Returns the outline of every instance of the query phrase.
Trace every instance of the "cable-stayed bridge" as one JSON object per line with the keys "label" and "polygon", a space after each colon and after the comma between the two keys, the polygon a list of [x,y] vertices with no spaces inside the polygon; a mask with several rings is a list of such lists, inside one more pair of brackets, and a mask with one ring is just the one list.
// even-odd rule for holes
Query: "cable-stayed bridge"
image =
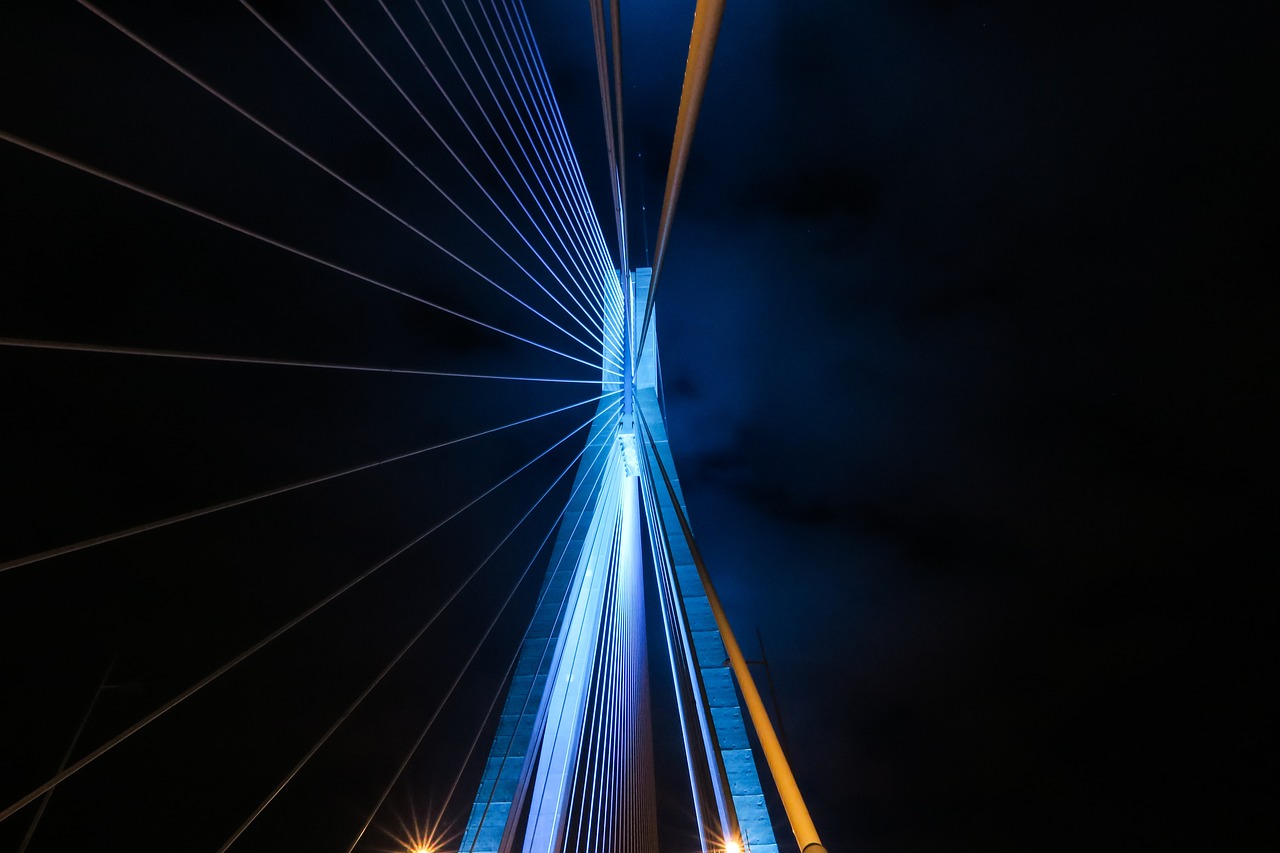
{"label": "cable-stayed bridge", "polygon": [[[33,601],[58,601],[59,572],[91,576],[111,590],[79,610],[172,629],[191,615],[157,616],[156,598],[116,588],[122,562],[143,564],[123,587],[173,577],[166,555],[195,547],[194,573],[222,571],[227,536],[249,544],[258,535],[217,525],[403,466],[429,463],[429,508],[415,507],[413,533],[372,547],[367,536],[333,539],[341,557],[364,558],[236,631],[226,643],[191,650],[197,672],[136,713],[101,708],[129,688],[130,648],[117,649],[65,728],[60,759],[35,777],[17,778],[40,761],[16,762],[2,818],[23,851],[51,842],[77,788],[180,720],[189,710],[394,572],[432,575],[428,607],[318,725],[298,724],[307,736],[269,782],[243,780],[241,814],[230,820],[217,851],[255,846],[293,791],[422,650],[468,633],[451,660],[432,672],[440,695],[363,797],[360,813],[332,820],[345,834],[332,849],[386,849],[387,801],[442,732],[474,729],[443,797],[399,836],[410,849],[644,851],[659,849],[650,682],[668,679],[678,719],[692,846],[707,851],[823,850],[694,540],[667,436],[654,305],[721,12],[719,2],[698,3],[651,268],[631,263],[619,4],[590,3],[609,183],[610,236],[606,237],[524,8],[511,0],[349,3],[252,3],[168,12],[80,0],[76,35],[37,48],[75,53],[77,38],[110,39],[129,51],[120,84],[181,94],[182,106],[150,114],[181,142],[205,121],[234,122],[234,135],[153,156],[127,131],[116,145],[84,141],[113,131],[89,118],[113,82],[62,104],[21,97],[1,133],[17,170],[107,195],[103,204],[178,220],[136,239],[191,241],[157,253],[192,265],[181,274],[198,286],[225,279],[238,262],[273,271],[227,287],[228,303],[171,294],[154,270],[126,288],[130,317],[84,315],[61,327],[46,319],[60,298],[86,299],[86,283],[64,284],[69,260],[21,253],[15,279],[26,295],[0,341],[19,371],[53,358],[69,377],[105,362],[151,365],[201,399],[225,380],[180,371],[246,370],[433,383],[421,394],[431,441],[380,454],[331,453],[333,466],[278,463],[239,491],[219,481],[257,431],[249,424],[206,464],[183,473],[182,500],[146,502],[119,488],[119,508],[90,504],[63,528],[42,521],[12,535],[0,568],[16,593],[31,575]],[[216,318],[220,332],[267,277],[285,293],[337,287],[427,318],[408,334],[412,358],[396,363],[340,341],[327,349],[292,327],[274,339],[327,357],[249,346],[174,346],[148,320],[171,309],[211,343],[240,340],[205,334],[199,320]],[[500,692],[459,712],[472,666],[514,619]],[[34,519],[70,487],[51,436],[31,464]],[[251,143],[272,156],[247,204],[237,161]],[[415,248],[361,259],[351,248],[390,229]],[[210,715],[207,740],[259,701],[230,698]],[[255,593],[203,592],[220,621]],[[779,791],[789,826],[775,833],[766,804],[765,785]],[[289,60],[279,80],[259,80],[253,66],[269,54]],[[320,212],[335,196],[360,212],[337,223]],[[13,621],[20,638],[39,638],[53,612],[27,622]],[[360,309],[349,319],[376,327],[379,309]],[[554,422],[552,439],[513,437]],[[510,515],[490,508],[519,485]],[[314,181],[303,205],[283,189]],[[165,386],[163,405],[182,404],[184,390]],[[24,713],[34,720],[44,700],[36,688]],[[503,420],[489,410],[506,403],[525,407]],[[109,215],[77,215],[109,232]],[[656,631],[666,660],[650,660]]]}

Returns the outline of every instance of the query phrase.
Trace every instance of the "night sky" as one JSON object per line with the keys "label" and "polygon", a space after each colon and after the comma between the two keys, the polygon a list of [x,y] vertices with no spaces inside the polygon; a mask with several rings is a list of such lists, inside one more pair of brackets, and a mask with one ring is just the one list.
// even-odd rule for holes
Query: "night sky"
{"label": "night sky", "polygon": [[[670,434],[700,546],[749,655],[762,635],[795,772],[831,851],[1250,849],[1280,791],[1267,765],[1276,707],[1263,699],[1275,607],[1246,578],[1273,571],[1275,358],[1265,183],[1277,145],[1266,14],[1209,5],[1059,4],[730,0],[661,285],[658,325]],[[489,438],[0,574],[0,809],[52,776],[109,664],[113,667],[75,754],[84,754],[416,536],[585,422],[589,404]],[[422,447],[587,399],[590,387],[181,361],[0,346],[3,418],[1,562]],[[0,243],[0,337],[424,369],[590,379],[599,372],[496,335],[1,141],[5,204]],[[575,458],[579,435],[274,645],[57,789],[29,850],[216,850],[380,669]],[[77,4],[13,3],[0,14],[0,129],[419,295],[561,348],[574,345]],[[308,71],[239,3],[102,2],[104,10],[438,241],[542,309],[551,303]],[[543,539],[568,495],[566,476],[363,707],[232,849],[342,851]],[[643,264],[656,224],[694,3],[623,0],[632,262]],[[521,260],[530,257],[323,4],[264,0],[255,7]],[[537,561],[371,832],[369,849],[398,849],[379,828],[435,817],[533,608]],[[613,234],[588,4],[574,0],[525,0],[605,234]],[[448,110],[374,3],[335,3],[434,120]],[[18,849],[34,806],[0,825],[0,850]],[[455,833],[476,784],[471,772],[448,807]],[[679,827],[679,775],[661,802]],[[461,152],[469,141],[447,115],[440,131]],[[428,40],[412,3],[390,6]],[[693,848],[676,828],[664,851]]]}

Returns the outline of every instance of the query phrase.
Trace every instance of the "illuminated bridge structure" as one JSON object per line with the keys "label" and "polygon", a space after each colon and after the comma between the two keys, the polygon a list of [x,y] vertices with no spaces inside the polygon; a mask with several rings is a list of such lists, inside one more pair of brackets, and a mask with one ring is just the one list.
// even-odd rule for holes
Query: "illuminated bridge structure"
{"label": "illuminated bridge structure", "polygon": [[[515,656],[476,789],[456,849],[472,853],[657,853],[658,838],[650,680],[670,676],[701,853],[774,853],[781,849],[767,810],[755,743],[801,853],[825,853],[694,539],[669,440],[658,366],[655,303],[672,223],[722,14],[723,0],[698,0],[651,269],[629,263],[619,0],[590,0],[616,231],[616,245],[607,247],[520,0],[457,0],[471,22],[461,22],[450,1],[388,5],[350,4],[326,9],[400,94],[457,164],[466,193],[451,197],[307,56],[308,25],[294,33],[246,0],[254,28],[260,24],[491,242],[519,271],[506,273],[529,292],[495,280],[263,118],[90,0],[79,1],[104,24],[194,85],[326,176],[326,186],[341,186],[534,314],[539,329],[558,333],[553,346],[437,302],[326,256],[322,247],[298,244],[0,127],[0,138],[23,157],[42,158],[192,218],[201,226],[280,251],[292,261],[440,312],[587,369],[589,379],[401,369],[63,340],[0,338],[3,349],[265,365],[275,369],[365,371],[489,382],[577,383],[591,392],[586,400],[432,445],[217,502],[0,562],[0,574],[169,528],[467,442],[585,405],[596,414],[525,465],[94,748],[71,748],[55,774],[0,811],[0,823],[28,809],[33,818],[19,849],[25,851],[54,790],[292,630],[586,428],[584,449],[559,477],[575,474],[549,553],[530,623]],[[469,135],[506,188],[489,193],[370,47],[375,21],[409,67],[416,58]],[[216,851],[231,849],[484,567],[482,562]],[[460,110],[421,52],[431,32],[442,50],[436,68],[452,67],[476,107]],[[347,850],[371,849],[366,834],[438,714],[438,707]],[[487,230],[456,201],[482,198],[493,205]],[[509,251],[495,236],[501,226],[519,237],[523,245]],[[661,633],[666,660],[648,660],[653,632]],[[478,70],[461,70],[463,47]],[[477,652],[507,606],[505,602],[477,646]],[[646,607],[646,588],[656,591],[656,606]],[[419,848],[441,849],[436,835]]]}
{"label": "illuminated bridge structure", "polygon": [[[526,635],[460,849],[482,853],[574,850],[649,853],[656,845],[641,529],[646,530],[655,570],[670,672],[674,682],[694,807],[703,851],[744,850],[773,853],[778,850],[705,576],[700,575],[659,400],[656,344],[635,365],[632,390],[606,373],[604,390],[620,390],[635,403],[629,412],[610,402],[601,403],[560,529],[530,628]],[[643,317],[650,293],[651,269],[639,269],[627,283],[627,299]],[[627,342],[628,357],[635,352],[635,339]]]}

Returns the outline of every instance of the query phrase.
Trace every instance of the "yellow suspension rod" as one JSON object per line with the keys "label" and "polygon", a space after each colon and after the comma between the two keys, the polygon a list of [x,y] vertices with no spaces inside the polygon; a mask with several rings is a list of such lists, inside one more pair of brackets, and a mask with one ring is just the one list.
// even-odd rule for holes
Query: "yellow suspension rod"
{"label": "yellow suspension rod", "polygon": [[636,352],[637,363],[642,354],[651,322],[654,296],[662,269],[673,219],[709,73],[724,9],[724,0],[698,0],[696,7],[685,73],[655,246],[654,263],[647,306]]}

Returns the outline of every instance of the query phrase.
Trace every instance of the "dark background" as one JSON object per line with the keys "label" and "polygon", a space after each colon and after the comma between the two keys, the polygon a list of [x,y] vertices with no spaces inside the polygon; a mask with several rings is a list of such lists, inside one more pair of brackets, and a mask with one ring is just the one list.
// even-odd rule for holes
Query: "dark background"
{"label": "dark background", "polygon": [[[730,2],[664,275],[658,324],[672,440],[700,543],[743,640],[763,635],[797,776],[832,851],[1261,848],[1275,794],[1268,644],[1275,610],[1249,577],[1274,572],[1273,375],[1268,179],[1276,146],[1268,15],[1256,7],[910,2],[777,4]],[[79,750],[103,741],[522,464],[586,419],[589,407],[490,439],[0,576],[0,785],[6,805],[51,775],[109,662],[116,661]],[[586,398],[585,388],[353,374],[1,348],[5,560],[507,422]],[[498,338],[5,143],[0,335],[367,364],[589,378],[592,370]],[[0,112],[5,130],[540,341],[571,344],[73,3],[15,4],[0,14]],[[30,850],[216,849],[430,613],[573,459],[573,440],[275,647],[59,788]],[[118,3],[103,8],[417,225],[540,307],[553,308],[238,4]],[[236,847],[342,850],[554,520],[563,481],[435,629]],[[657,218],[693,3],[624,3],[632,261],[641,264]],[[471,209],[484,209],[476,193],[322,5],[272,2],[255,5]],[[533,601],[528,580],[378,823],[432,819],[443,804]],[[560,1],[528,9],[606,234],[612,234],[587,4]],[[370,5],[341,4],[433,116],[446,109]],[[0,846],[16,850],[32,810],[0,825]],[[475,780],[464,775],[448,817],[459,822]]]}

